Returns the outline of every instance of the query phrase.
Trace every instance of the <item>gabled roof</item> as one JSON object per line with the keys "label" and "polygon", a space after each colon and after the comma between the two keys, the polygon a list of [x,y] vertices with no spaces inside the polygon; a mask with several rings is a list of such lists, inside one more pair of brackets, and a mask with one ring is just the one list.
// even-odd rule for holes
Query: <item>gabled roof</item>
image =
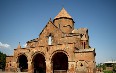
{"label": "gabled roof", "polygon": [[61,30],[62,29],[60,29],[56,26],[55,26],[51,20],[51,18],[49,21],[43,29],[39,35],[40,36],[45,29],[50,22],[56,29],[57,29],[63,33]]}
{"label": "gabled roof", "polygon": [[84,34],[81,39],[82,40],[87,40],[87,39]]}
{"label": "gabled roof", "polygon": [[64,8],[62,8],[62,9],[59,13],[54,19],[63,17],[72,18]]}

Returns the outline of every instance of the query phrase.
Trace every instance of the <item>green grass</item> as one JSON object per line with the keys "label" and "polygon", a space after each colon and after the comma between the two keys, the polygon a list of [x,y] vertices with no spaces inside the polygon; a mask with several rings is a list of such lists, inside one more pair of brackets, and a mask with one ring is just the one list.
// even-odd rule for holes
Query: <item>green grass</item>
{"label": "green grass", "polygon": [[102,72],[107,73],[116,73],[116,72],[105,70]]}

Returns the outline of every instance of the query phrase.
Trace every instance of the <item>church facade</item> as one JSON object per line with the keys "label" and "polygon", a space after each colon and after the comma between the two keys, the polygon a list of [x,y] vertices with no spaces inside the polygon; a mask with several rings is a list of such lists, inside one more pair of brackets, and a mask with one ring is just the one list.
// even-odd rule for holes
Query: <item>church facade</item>
{"label": "church facade", "polygon": [[14,55],[12,56],[7,56],[6,59],[6,66],[5,70],[8,71],[18,71],[32,73],[95,73],[96,66],[95,57],[96,56],[95,49],[90,47],[89,42],[88,28],[82,28],[74,29],[74,23],[75,23],[73,19],[63,7],[62,9],[58,14],[53,20],[50,19],[42,31],[39,35],[39,37],[32,40],[27,41],[27,46],[24,48],[21,47],[19,43],[18,47],[15,49],[14,50]]}

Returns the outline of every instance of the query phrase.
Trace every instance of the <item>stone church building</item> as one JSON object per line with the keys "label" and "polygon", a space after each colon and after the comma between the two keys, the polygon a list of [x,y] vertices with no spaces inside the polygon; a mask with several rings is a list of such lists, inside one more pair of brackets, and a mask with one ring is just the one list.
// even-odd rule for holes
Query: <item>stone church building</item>
{"label": "stone church building", "polygon": [[75,23],[73,19],[63,7],[62,9],[58,14],[53,20],[50,19],[37,38],[27,41],[27,46],[24,48],[21,47],[19,42],[18,48],[14,49],[14,56],[7,56],[6,61],[6,66],[5,70],[8,71],[18,71],[32,73],[95,73],[96,66],[95,57],[96,56],[95,49],[90,47],[89,42],[88,28],[82,28],[74,29],[74,23]]}

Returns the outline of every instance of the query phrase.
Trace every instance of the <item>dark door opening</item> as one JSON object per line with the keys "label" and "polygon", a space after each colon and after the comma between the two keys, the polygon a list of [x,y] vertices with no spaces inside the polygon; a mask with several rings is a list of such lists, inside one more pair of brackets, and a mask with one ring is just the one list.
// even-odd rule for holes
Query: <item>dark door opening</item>
{"label": "dark door opening", "polygon": [[61,71],[65,71],[65,73],[68,69],[68,59],[67,55],[61,52],[59,52],[55,54],[52,59],[53,65],[53,73],[61,72],[62,73]]}
{"label": "dark door opening", "polygon": [[19,58],[19,67],[21,72],[27,72],[28,70],[28,66],[27,61],[28,63],[27,57],[24,55],[20,55]]}
{"label": "dark door opening", "polygon": [[34,69],[34,73],[46,73],[46,67],[45,58],[42,54],[39,54],[35,55],[35,56],[33,60]]}

